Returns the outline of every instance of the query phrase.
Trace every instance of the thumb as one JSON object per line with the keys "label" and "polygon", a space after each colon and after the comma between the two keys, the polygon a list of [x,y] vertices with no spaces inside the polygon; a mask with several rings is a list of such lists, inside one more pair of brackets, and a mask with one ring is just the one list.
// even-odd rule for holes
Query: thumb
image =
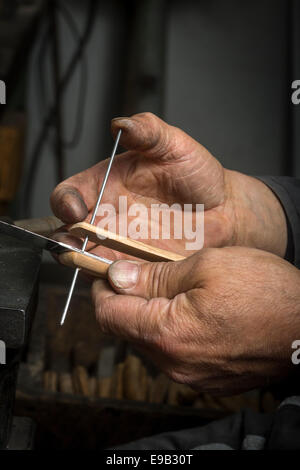
{"label": "thumb", "polygon": [[123,129],[120,144],[130,151],[140,152],[142,157],[152,159],[162,164],[167,164],[168,177],[172,179],[173,190],[183,202],[203,202],[207,209],[214,207],[224,201],[224,172],[222,166],[211,154],[207,149],[180,129],[169,125],[151,113],[143,113],[129,117],[112,119],[112,134],[116,135],[119,129]]}
{"label": "thumb", "polygon": [[108,272],[108,278],[111,285],[117,293],[132,295],[148,299],[160,297],[171,299],[175,297],[178,293],[183,292],[195,287],[199,287],[199,271],[197,267],[199,256],[192,256],[182,261],[174,262],[149,263],[136,261],[117,261],[110,266]]}
{"label": "thumb", "polygon": [[156,159],[169,160],[182,158],[202,148],[204,152],[206,150],[198,142],[181,130],[168,124],[152,113],[146,112],[127,117],[116,118],[112,120],[111,126],[112,134],[116,135],[119,129],[122,129],[121,145],[128,150],[133,150],[142,152],[145,157],[152,157]]}

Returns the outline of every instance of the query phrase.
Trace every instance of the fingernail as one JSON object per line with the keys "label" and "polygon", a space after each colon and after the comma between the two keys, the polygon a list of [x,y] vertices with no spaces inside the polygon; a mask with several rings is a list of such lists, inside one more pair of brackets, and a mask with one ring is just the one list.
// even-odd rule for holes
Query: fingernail
{"label": "fingernail", "polygon": [[132,128],[134,125],[134,121],[131,119],[127,117],[117,117],[112,120],[113,123],[119,125],[117,126],[123,130],[124,130]]}
{"label": "fingernail", "polygon": [[113,285],[118,288],[123,289],[128,289],[134,287],[137,283],[140,271],[140,264],[136,262],[132,261],[118,261],[113,263],[109,269],[109,278]]}
{"label": "fingernail", "polygon": [[128,117],[124,116],[118,116],[120,117],[116,117],[112,119],[112,121],[128,119]]}

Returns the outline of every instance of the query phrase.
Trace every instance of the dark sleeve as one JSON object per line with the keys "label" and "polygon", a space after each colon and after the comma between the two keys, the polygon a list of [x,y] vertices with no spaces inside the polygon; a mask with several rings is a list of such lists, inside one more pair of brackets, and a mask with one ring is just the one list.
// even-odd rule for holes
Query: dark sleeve
{"label": "dark sleeve", "polygon": [[285,259],[295,265],[300,269],[300,180],[295,178],[287,177],[259,176],[258,178],[268,186],[274,193],[282,204],[287,219],[288,237],[288,241]]}

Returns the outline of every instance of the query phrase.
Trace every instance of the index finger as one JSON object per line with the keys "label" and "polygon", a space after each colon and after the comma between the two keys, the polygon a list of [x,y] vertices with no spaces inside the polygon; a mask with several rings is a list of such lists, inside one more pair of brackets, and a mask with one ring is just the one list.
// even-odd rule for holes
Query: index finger
{"label": "index finger", "polygon": [[70,224],[85,220],[90,210],[96,202],[98,191],[98,180],[99,168],[92,167],[84,171],[65,180],[56,187],[51,195],[50,202],[53,212],[59,219],[68,224]]}

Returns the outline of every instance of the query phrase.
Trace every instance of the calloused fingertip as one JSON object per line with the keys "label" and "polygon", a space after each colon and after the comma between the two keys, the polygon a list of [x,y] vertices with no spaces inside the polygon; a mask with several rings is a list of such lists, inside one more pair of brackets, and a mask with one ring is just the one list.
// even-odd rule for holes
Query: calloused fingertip
{"label": "calloused fingertip", "polygon": [[80,192],[74,187],[62,184],[61,183],[54,191],[51,196],[50,201],[52,209],[56,216],[60,218],[64,222],[70,224],[78,222],[85,220],[88,215],[88,209],[86,205]]}

